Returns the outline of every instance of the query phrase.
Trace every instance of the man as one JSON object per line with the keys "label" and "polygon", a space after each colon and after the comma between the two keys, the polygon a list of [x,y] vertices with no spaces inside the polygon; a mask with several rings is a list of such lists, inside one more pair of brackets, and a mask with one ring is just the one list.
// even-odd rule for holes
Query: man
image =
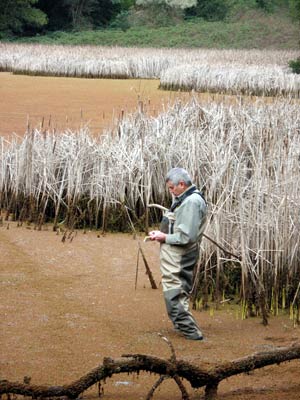
{"label": "man", "polygon": [[193,283],[193,273],[199,257],[199,247],[203,231],[206,218],[207,208],[205,201],[201,194],[192,183],[191,178],[187,171],[182,168],[173,168],[168,173],[166,177],[166,184],[173,198],[173,202],[169,211],[164,215],[160,230],[150,232],[150,239],[161,243],[160,254],[163,292],[167,310],[169,316],[174,325],[176,331],[183,334],[187,339],[196,340],[202,340],[203,336],[198,326],[189,309],[189,298]]}

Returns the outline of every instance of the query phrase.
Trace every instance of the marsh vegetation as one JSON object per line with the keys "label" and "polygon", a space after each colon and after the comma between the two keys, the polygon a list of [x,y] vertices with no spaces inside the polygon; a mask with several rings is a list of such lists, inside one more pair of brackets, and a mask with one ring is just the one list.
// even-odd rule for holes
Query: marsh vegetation
{"label": "marsh vegetation", "polygon": [[244,316],[261,314],[267,324],[267,311],[277,315],[281,309],[288,309],[296,323],[299,319],[299,183],[299,127],[300,113],[298,104],[290,100],[277,99],[268,104],[260,100],[246,105],[241,97],[233,105],[214,103],[204,106],[195,100],[185,104],[177,103],[156,117],[150,117],[141,110],[120,120],[115,129],[97,138],[91,136],[86,128],[78,132],[66,131],[58,133],[32,129],[22,140],[1,138],[0,179],[0,207],[8,211],[6,215],[21,222],[30,221],[39,230],[45,222],[51,221],[55,227],[64,226],[70,230],[87,227],[91,229],[130,231],[133,224],[136,230],[144,230],[160,221],[160,212],[146,207],[152,202],[168,206],[170,200],[164,187],[164,176],[170,167],[180,165],[191,172],[195,182],[204,192],[209,205],[209,220],[206,233],[236,257],[230,257],[208,240],[203,241],[199,285],[194,301],[195,307],[206,306],[210,297],[218,304],[228,298],[238,297],[244,306]]}
{"label": "marsh vegetation", "polygon": [[256,96],[276,96],[299,97],[300,85],[300,77],[291,70],[288,66],[289,61],[297,57],[297,51],[246,50],[182,49],[165,49],[111,48],[91,46],[69,46],[25,45],[7,44],[1,43],[0,48],[0,71],[10,71],[16,74],[22,74],[46,76],[67,76],[83,78],[144,79],[160,79],[160,85],[161,89],[188,91],[251,95]]}

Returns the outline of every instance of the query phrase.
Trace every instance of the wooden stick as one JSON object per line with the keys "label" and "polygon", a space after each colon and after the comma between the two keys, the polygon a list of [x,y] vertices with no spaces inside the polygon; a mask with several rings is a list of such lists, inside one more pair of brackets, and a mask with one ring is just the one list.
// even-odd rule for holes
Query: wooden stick
{"label": "wooden stick", "polygon": [[138,248],[137,259],[136,268],[135,283],[135,291],[137,288],[138,272],[139,260],[140,248],[139,250]]}
{"label": "wooden stick", "polygon": [[158,289],[158,288],[152,274],[151,270],[147,261],[144,253],[141,246],[140,242],[138,242],[139,250],[142,256],[146,270],[146,272],[148,276],[152,289]]}

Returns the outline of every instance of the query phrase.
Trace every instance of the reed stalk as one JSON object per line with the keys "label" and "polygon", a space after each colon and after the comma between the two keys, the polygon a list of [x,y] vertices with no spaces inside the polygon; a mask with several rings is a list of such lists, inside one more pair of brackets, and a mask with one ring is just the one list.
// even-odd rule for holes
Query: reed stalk
{"label": "reed stalk", "polygon": [[46,76],[58,76],[89,78],[138,79],[160,79],[160,88],[170,90],[179,90],[229,94],[239,94],[253,96],[286,96],[299,98],[300,90],[300,78],[287,67],[290,60],[298,58],[298,51],[260,50],[173,49],[149,49],[91,46],[68,46],[0,43],[0,71],[7,71],[19,74]]}
{"label": "reed stalk", "polygon": [[[283,99],[267,104],[260,101],[252,104],[237,103],[230,105],[213,103],[203,106],[194,99],[187,104],[177,103],[156,118],[150,117],[141,111],[123,118],[115,129],[98,138],[92,137],[87,130],[59,132],[31,131],[23,138],[0,139],[0,207],[21,221],[30,220],[39,226],[45,221],[52,221],[55,226],[67,222],[75,229],[86,225],[99,229],[131,230],[124,208],[130,213],[134,225],[139,229],[149,217],[149,224],[158,222],[160,216],[157,210],[150,209],[146,217],[146,204],[153,203],[169,206],[171,200],[165,188],[164,177],[171,166],[182,166],[190,171],[198,187],[204,190],[209,206],[209,215],[206,233],[231,253],[239,256],[238,260],[216,248],[214,244],[206,239],[202,240],[200,277],[204,280],[197,298],[203,298],[203,306],[207,305],[209,293],[214,293],[214,300],[220,300],[222,292],[227,297],[236,295],[237,288],[242,302],[241,309],[242,318],[248,317],[251,309],[257,309],[265,318],[272,307],[274,314],[278,314],[280,307],[290,309],[291,314],[298,316],[299,305],[297,292],[300,273],[299,231],[300,227],[300,171],[299,166],[300,144],[299,128],[300,110],[298,105]],[[231,278],[233,285],[227,285]]]}

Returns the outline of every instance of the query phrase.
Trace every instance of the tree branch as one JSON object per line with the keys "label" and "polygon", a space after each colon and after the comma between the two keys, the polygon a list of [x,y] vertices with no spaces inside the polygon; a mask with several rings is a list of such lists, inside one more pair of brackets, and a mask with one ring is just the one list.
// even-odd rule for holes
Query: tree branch
{"label": "tree branch", "polygon": [[256,353],[242,358],[203,368],[194,365],[188,362],[174,359],[173,353],[170,361],[153,356],[140,354],[123,355],[121,359],[104,358],[103,364],[97,367],[79,379],[68,385],[58,386],[41,386],[3,380],[0,381],[0,394],[17,394],[27,396],[44,398],[59,397],[65,396],[71,399],[75,399],[83,392],[95,384],[116,374],[125,373],[133,373],[143,371],[155,373],[161,376],[154,388],[153,392],[166,377],[173,378],[181,390],[183,399],[188,399],[188,395],[180,379],[187,379],[193,388],[198,388],[206,386],[206,399],[215,399],[219,382],[231,376],[247,372],[273,364],[278,364],[295,359],[300,359],[300,343],[285,347],[277,348],[271,351]]}

